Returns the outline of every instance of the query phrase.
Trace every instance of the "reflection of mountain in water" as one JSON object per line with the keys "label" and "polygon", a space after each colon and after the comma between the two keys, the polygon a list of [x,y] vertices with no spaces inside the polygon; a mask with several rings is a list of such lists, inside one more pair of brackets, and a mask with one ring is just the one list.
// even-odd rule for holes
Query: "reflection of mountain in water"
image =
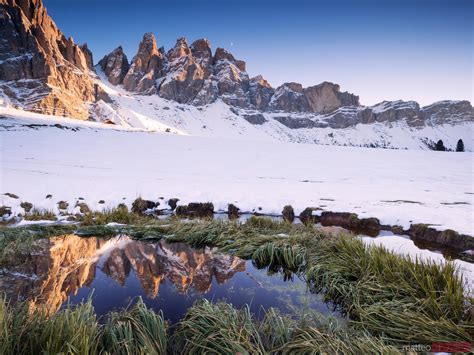
{"label": "reflection of mountain in water", "polygon": [[79,288],[90,285],[96,276],[96,268],[100,268],[105,274],[121,285],[125,285],[126,280],[132,269],[148,297],[157,297],[159,285],[167,279],[174,284],[180,293],[185,293],[191,288],[201,293],[209,291],[213,277],[219,283],[224,283],[236,273],[245,270],[245,262],[237,257],[218,253],[212,248],[194,249],[182,243],[168,244],[163,241],[152,243],[135,241],[127,237],[117,237],[109,240],[97,238],[83,238],[73,235],[39,240],[33,245],[33,251],[24,263],[0,271],[0,291],[6,292],[8,297],[15,299],[28,299],[32,307],[39,307],[51,313],[59,309],[68,296],[77,292]]}

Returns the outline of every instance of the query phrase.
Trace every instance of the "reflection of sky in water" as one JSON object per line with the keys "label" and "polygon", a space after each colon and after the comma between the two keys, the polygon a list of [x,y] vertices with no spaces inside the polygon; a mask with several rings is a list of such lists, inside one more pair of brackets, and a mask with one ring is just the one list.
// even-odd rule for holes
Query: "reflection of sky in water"
{"label": "reflection of sky in water", "polygon": [[246,271],[237,273],[223,284],[219,284],[214,278],[208,291],[204,293],[199,292],[191,287],[185,295],[179,292],[174,284],[168,280],[162,281],[156,298],[149,298],[141,287],[140,282],[133,269],[127,279],[124,286],[120,286],[117,282],[107,276],[99,268],[94,280],[90,286],[80,288],[75,296],[70,296],[69,301],[74,304],[86,299],[90,293],[94,290],[92,301],[97,314],[104,314],[114,309],[127,306],[135,297],[140,296],[144,299],[145,304],[156,311],[162,310],[166,318],[173,322],[178,321],[186,312],[187,308],[191,307],[196,300],[203,298],[214,301],[224,300],[239,308],[249,303],[252,312],[259,317],[263,316],[262,308],[275,307],[286,313],[303,313],[305,308],[312,309],[327,314],[332,312],[330,306],[322,302],[320,295],[311,294],[308,290],[305,283],[296,277],[291,281],[284,281],[281,274],[267,276],[267,270],[257,270],[248,260],[246,266]]}

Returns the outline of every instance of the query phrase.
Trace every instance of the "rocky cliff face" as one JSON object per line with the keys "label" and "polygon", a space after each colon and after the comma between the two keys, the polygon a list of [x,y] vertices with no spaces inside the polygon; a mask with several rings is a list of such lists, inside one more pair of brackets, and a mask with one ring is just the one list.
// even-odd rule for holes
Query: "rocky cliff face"
{"label": "rocky cliff face", "polygon": [[123,48],[120,46],[109,54],[103,57],[98,63],[102,70],[105,74],[110,82],[114,85],[122,84],[125,77],[129,69],[129,63],[126,55],[123,51]]}
{"label": "rocky cliff face", "polygon": [[376,105],[367,107],[359,106],[342,106],[328,113],[312,114],[301,114],[294,108],[298,102],[296,99],[288,103],[293,110],[288,109],[286,113],[281,112],[269,115],[272,118],[291,129],[308,128],[324,128],[328,127],[338,129],[342,129],[354,126],[358,124],[363,124],[382,123],[391,124],[397,122],[403,122],[412,127],[417,127],[432,126],[446,124],[458,124],[464,122],[474,122],[474,111],[469,101],[441,101],[428,106],[422,107],[417,103],[413,101],[384,101]]}
{"label": "rocky cliff face", "polygon": [[85,44],[80,48],[71,37],[67,39],[57,27],[51,18],[40,0],[0,0],[0,77],[0,88],[13,101],[23,106],[27,109],[44,113],[71,116],[84,119],[89,117],[87,103],[95,99],[95,89],[88,70],[92,67],[92,55]]}
{"label": "rocky cliff face", "polygon": [[[101,67],[113,85],[122,84],[126,90],[142,94],[156,94],[164,98],[186,104],[205,105],[220,99],[230,106],[265,111],[276,111],[322,113],[330,112],[342,106],[359,106],[359,100],[357,96],[347,93],[340,93],[338,85],[327,82],[306,88],[297,83],[287,83],[275,89],[261,76],[250,79],[244,61],[236,59],[229,51],[218,47],[213,55],[209,41],[205,39],[196,40],[189,46],[185,38],[178,39],[175,46],[166,53],[157,49],[156,39],[152,33],[146,33],[126,75],[122,77],[117,75],[119,70],[113,70],[112,59],[117,57],[117,49],[104,58]],[[121,52],[119,58],[124,58]],[[110,66],[106,65],[107,59]]]}
{"label": "rocky cliff face", "polygon": [[[120,46],[104,57],[97,66],[105,75],[111,84],[121,86],[132,93],[154,95],[183,104],[202,106],[221,100],[250,123],[261,125],[273,119],[292,129],[329,127],[334,128],[346,128],[360,123],[365,124],[384,122],[389,125],[394,122],[404,121],[413,127],[474,121],[472,105],[467,101],[443,101],[422,108],[414,101],[385,101],[371,107],[360,106],[358,95],[340,91],[339,85],[327,82],[305,88],[299,83],[290,82],[274,88],[260,75],[250,79],[246,69],[246,64],[221,47],[213,51],[208,40],[199,39],[189,45],[185,38],[179,38],[173,48],[166,52],[164,48],[159,48],[154,34],[146,32],[138,47],[138,51],[130,63]],[[93,57],[86,44],[79,46],[70,38],[66,38],[48,15],[41,0],[0,0],[0,95],[7,95],[14,104],[35,112],[85,119],[91,117],[109,122],[111,107],[102,105],[101,100],[112,104],[112,99],[100,89],[100,84],[92,71]],[[98,105],[89,105],[97,100]]]}
{"label": "rocky cliff face", "polygon": [[184,244],[149,243],[136,241],[126,237],[121,237],[108,240],[101,238],[83,238],[73,235],[39,240],[34,243],[32,252],[22,264],[15,261],[0,270],[0,292],[6,292],[9,298],[27,299],[31,307],[41,309],[49,313],[55,313],[70,296],[76,294],[81,287],[90,286],[95,279],[98,268],[106,275],[123,286],[132,269],[147,297],[155,298],[158,294],[160,284],[166,280],[171,281],[179,293],[186,293],[191,289],[201,293],[210,289],[213,277],[219,283],[224,283],[238,272],[245,271],[245,261],[233,256],[221,254],[212,248],[194,249]]}

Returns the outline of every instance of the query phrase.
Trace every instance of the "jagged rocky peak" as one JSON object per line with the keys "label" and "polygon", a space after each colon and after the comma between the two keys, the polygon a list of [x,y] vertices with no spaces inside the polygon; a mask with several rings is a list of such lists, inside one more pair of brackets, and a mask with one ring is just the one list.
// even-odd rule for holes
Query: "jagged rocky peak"
{"label": "jagged rocky peak", "polygon": [[159,95],[167,99],[174,100],[181,103],[192,103],[203,88],[204,81],[211,73],[204,70],[202,66],[197,62],[193,56],[185,38],[179,38],[174,46],[167,54],[167,64],[163,78],[160,82],[159,87]]}
{"label": "jagged rocky peak", "polygon": [[104,56],[99,62],[100,67],[107,77],[110,83],[117,85],[122,84],[125,77],[129,69],[129,63],[126,55],[123,50],[123,49],[120,45],[110,53]]}
{"label": "jagged rocky peak", "polygon": [[212,53],[211,46],[210,42],[206,39],[198,39],[191,44],[190,48],[193,56],[198,63],[205,68],[209,68],[212,64]]}
{"label": "jagged rocky peak", "polygon": [[0,80],[11,82],[0,84],[0,88],[12,101],[25,109],[44,113],[69,116],[84,119],[89,117],[87,103],[95,100],[95,89],[88,72],[92,60],[89,51],[78,46],[71,37],[67,39],[57,27],[48,14],[41,0],[0,0],[0,67]]}
{"label": "jagged rocky peak", "polygon": [[123,84],[125,89],[130,91],[144,93],[153,93],[155,90],[154,83],[156,79],[162,75],[164,64],[164,58],[162,53],[158,50],[155,37],[153,33],[146,33],[139,45],[138,51],[133,59],[129,69],[123,80]]}
{"label": "jagged rocky peak", "polygon": [[167,56],[168,61],[171,62],[183,57],[189,56],[191,55],[191,51],[188,45],[186,38],[182,37],[176,41],[176,42],[175,46],[171,49],[168,51]]}
{"label": "jagged rocky peak", "polygon": [[215,79],[217,83],[219,97],[228,105],[246,108],[250,107],[249,86],[249,77],[245,69],[245,62],[235,59],[233,55],[223,48],[217,48],[213,58]]}
{"label": "jagged rocky peak", "polygon": [[240,60],[236,60],[232,54],[225,49],[223,48],[218,47],[216,50],[214,57],[214,63],[216,63],[220,61],[226,60],[235,65],[236,65],[239,70],[245,72],[246,70],[246,64],[244,61]]}

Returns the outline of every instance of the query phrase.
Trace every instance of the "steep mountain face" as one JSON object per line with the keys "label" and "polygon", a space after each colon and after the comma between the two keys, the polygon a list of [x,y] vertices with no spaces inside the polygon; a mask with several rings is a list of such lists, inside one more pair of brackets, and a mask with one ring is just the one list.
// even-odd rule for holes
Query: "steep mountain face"
{"label": "steep mountain face", "polygon": [[87,103],[95,99],[95,86],[88,72],[92,67],[92,53],[88,50],[87,45],[78,46],[71,37],[67,39],[57,27],[51,18],[40,0],[0,0],[0,77],[0,89],[14,102],[29,110],[84,119],[89,117]]}
{"label": "steep mountain face", "polygon": [[[396,124],[401,124],[406,132],[425,142],[435,138],[409,133],[414,129],[455,125],[468,125],[474,122],[473,109],[469,101],[443,101],[424,107],[413,101],[385,101],[370,107],[360,105],[358,96],[340,90],[339,85],[327,82],[304,88],[300,83],[290,82],[274,88],[260,75],[250,78],[246,70],[246,64],[221,47],[213,50],[208,40],[200,38],[189,45],[185,38],[179,38],[171,49],[159,48],[154,33],[146,33],[139,45],[137,53],[130,63],[121,46],[116,48],[94,67],[92,55],[86,44],[79,46],[63,35],[48,15],[41,0],[0,0],[0,105],[9,104],[31,111],[53,115],[95,120],[138,128],[166,127],[167,131],[196,134],[221,134],[220,129],[231,121],[239,120],[233,126],[239,135],[249,134],[249,124],[257,127],[266,135],[286,141],[333,144],[355,144],[355,138],[343,132],[325,132],[320,129],[344,130],[365,124],[372,129],[370,144],[364,136],[362,145],[393,147],[404,147],[385,134]],[[386,126],[383,133],[375,125],[380,123]],[[440,132],[436,139],[446,137]],[[187,112],[194,112],[192,118]],[[121,95],[128,96],[124,101]]]}
{"label": "steep mountain face", "polygon": [[130,67],[128,61],[127,57],[123,51],[123,48],[120,46],[109,54],[103,57],[98,63],[102,70],[107,76],[110,83],[114,85],[118,85],[122,83]]}
{"label": "steep mountain face", "polygon": [[110,82],[115,85],[122,84],[126,90],[141,94],[156,94],[163,98],[186,104],[201,106],[212,103],[219,99],[231,106],[248,109],[255,109],[263,111],[276,111],[322,113],[330,112],[342,106],[359,106],[359,97],[342,91],[337,84],[327,82],[304,89],[299,83],[286,83],[275,89],[261,76],[249,78],[244,61],[236,59],[233,55],[223,48],[217,48],[213,56],[210,42],[205,39],[196,40],[189,46],[185,38],[178,39],[174,47],[164,54],[164,50],[158,50],[155,35],[146,33],[126,75],[117,75],[121,70],[112,70],[116,57],[120,58],[120,69],[125,68],[124,56],[121,50],[116,49],[99,63]]}
{"label": "steep mountain face", "polygon": [[449,124],[457,124],[465,122],[474,122],[474,111],[469,101],[441,101],[425,107],[420,107],[419,104],[413,101],[400,101],[384,101],[376,105],[367,107],[355,106],[350,107],[344,106],[337,109],[327,114],[320,115],[306,116],[308,119],[304,121],[298,119],[292,115],[286,116],[281,115],[275,118],[283,124],[291,128],[313,128],[317,127],[322,128],[326,127],[335,128],[346,128],[354,126],[358,124],[385,123],[389,124],[397,122],[401,122],[405,123],[410,127],[422,127],[426,125],[431,126]]}

